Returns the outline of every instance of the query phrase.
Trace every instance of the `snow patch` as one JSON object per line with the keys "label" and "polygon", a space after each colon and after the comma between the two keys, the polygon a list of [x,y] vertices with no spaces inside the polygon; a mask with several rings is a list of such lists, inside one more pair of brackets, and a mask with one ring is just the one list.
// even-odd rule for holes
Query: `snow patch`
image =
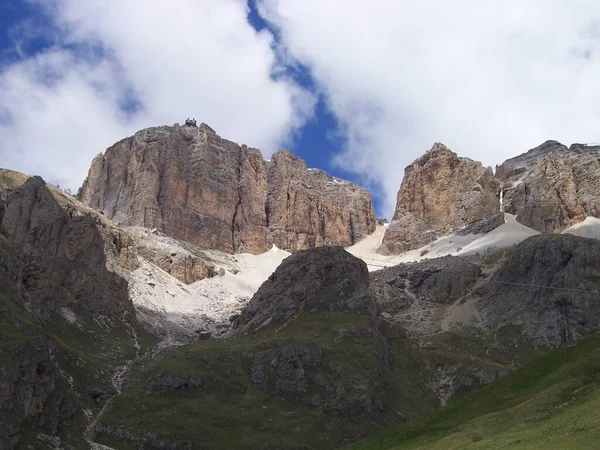
{"label": "snow patch", "polygon": [[466,246],[456,255],[461,256],[471,255],[487,251],[509,247],[515,245],[532,236],[540,234],[539,232],[517,222],[515,216],[511,214],[505,213],[505,223]]}
{"label": "snow patch", "polygon": [[386,225],[378,226],[375,232],[354,245],[347,248],[348,252],[361,259],[367,264],[369,271],[373,271],[403,263],[417,262],[421,260],[441,257],[449,255],[463,256],[470,255],[507,247],[517,244],[531,236],[539,234],[540,233],[517,222],[515,216],[505,213],[505,223],[486,234],[472,234],[463,236],[452,234],[441,237],[432,243],[415,250],[408,251],[398,255],[382,255],[377,253],[377,248],[381,245]]}
{"label": "snow patch", "polygon": [[565,234],[570,234],[582,237],[600,239],[600,219],[595,217],[589,216],[583,221],[579,223],[574,225],[567,229],[562,232]]}
{"label": "snow patch", "polygon": [[351,247],[346,248],[348,252],[361,259],[367,264],[369,270],[373,271],[403,263],[407,263],[450,255],[455,255],[464,247],[481,237],[481,235],[473,235],[459,236],[453,234],[441,237],[432,243],[415,250],[408,251],[398,255],[382,255],[376,252],[381,244],[387,225],[387,224],[377,227],[375,232]]}
{"label": "snow patch", "polygon": [[[206,260],[213,264],[219,274],[211,278],[207,278],[188,285],[183,283],[147,260],[140,258],[140,266],[132,272],[129,287],[130,297],[136,307],[140,319],[158,330],[163,330],[170,334],[193,336],[197,332],[204,331],[216,336],[226,331],[230,326],[229,318],[239,313],[264,281],[269,277],[289,253],[273,246],[270,250],[260,255],[246,254],[238,254],[232,255],[212,250],[202,250]],[[169,239],[170,249],[177,252],[184,251],[175,240]]]}

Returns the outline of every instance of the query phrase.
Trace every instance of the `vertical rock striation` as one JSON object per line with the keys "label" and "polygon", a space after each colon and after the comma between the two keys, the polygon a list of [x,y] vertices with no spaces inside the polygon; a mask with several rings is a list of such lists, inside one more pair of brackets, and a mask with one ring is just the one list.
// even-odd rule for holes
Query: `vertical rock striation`
{"label": "vertical rock striation", "polygon": [[498,198],[500,186],[491,169],[483,167],[481,163],[465,158],[459,157],[442,144],[436,143],[427,153],[416,160],[405,169],[405,175],[398,193],[395,214],[385,234],[379,251],[384,254],[400,253],[420,247],[433,241],[442,235],[498,213],[500,208]]}
{"label": "vertical rock striation", "polygon": [[269,162],[263,159],[260,151],[222,139],[206,123],[196,127],[175,125],[147,129],[119,142],[93,160],[88,176],[80,192],[80,198],[112,219],[124,224],[156,228],[168,235],[197,246],[225,251],[259,253],[267,250],[273,245],[292,251],[327,245],[350,245],[375,230],[375,220],[370,194],[354,184],[337,179],[321,171],[308,169],[303,161],[287,151],[279,152]]}
{"label": "vertical rock striation", "polygon": [[573,144],[569,148],[555,141],[548,141],[520,156],[509,159],[496,168],[496,176],[502,184],[504,211],[516,215],[519,222],[540,232],[560,232],[590,216],[600,217],[600,197],[597,192],[600,185],[600,146],[589,146],[581,144]]}

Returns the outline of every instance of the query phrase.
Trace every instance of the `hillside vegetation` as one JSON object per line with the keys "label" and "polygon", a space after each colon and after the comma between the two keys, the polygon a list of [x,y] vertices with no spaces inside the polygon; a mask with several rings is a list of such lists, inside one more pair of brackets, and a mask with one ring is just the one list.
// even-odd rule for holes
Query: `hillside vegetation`
{"label": "hillside vegetation", "polygon": [[420,419],[354,444],[348,448],[353,450],[412,449],[566,449],[586,449],[597,448],[600,437],[600,336],[593,336],[582,340],[575,346],[557,350],[465,398]]}

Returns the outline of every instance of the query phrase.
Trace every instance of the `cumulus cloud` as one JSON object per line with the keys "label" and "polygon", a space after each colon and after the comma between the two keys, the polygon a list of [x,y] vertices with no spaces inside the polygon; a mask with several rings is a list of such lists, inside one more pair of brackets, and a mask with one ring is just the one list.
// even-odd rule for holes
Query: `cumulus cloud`
{"label": "cumulus cloud", "polygon": [[73,188],[80,185],[94,156],[116,141],[144,127],[181,122],[189,116],[209,124],[226,138],[261,148],[267,156],[289,139],[311,113],[314,103],[313,96],[285,76],[273,48],[273,36],[267,31],[257,33],[247,21],[248,5],[241,0],[178,0],[170,2],[142,0],[118,1],[114,0],[37,0],[51,24],[52,46],[0,68],[0,166],[43,175],[50,181]]}
{"label": "cumulus cloud", "polygon": [[461,155],[479,160],[488,165],[498,164],[549,139],[556,139],[566,143],[600,141],[600,3],[574,0],[480,1],[471,0],[414,2],[364,1],[306,0],[259,0],[260,13],[280,33],[282,49],[310,69],[330,108],[338,119],[347,144],[336,157],[337,164],[358,174],[383,193],[383,214],[391,215],[404,167],[439,140]]}

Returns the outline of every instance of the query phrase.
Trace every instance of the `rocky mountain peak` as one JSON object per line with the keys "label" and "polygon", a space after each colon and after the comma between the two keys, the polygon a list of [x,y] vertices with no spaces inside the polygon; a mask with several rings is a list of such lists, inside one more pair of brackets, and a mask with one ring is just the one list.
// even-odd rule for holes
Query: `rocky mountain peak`
{"label": "rocky mountain peak", "polygon": [[203,123],[198,126],[163,126],[142,130],[112,146],[101,156],[95,158],[80,193],[80,199],[119,223],[157,229],[168,235],[200,247],[232,252],[262,253],[274,246],[293,251],[325,245],[350,245],[375,230],[375,220],[370,194],[352,183],[340,182],[308,169],[303,161],[288,151],[277,152],[267,164],[258,150],[223,139],[209,126]]}
{"label": "rocky mountain peak", "polygon": [[467,158],[461,158],[442,144],[436,142],[430,150],[407,167],[397,198],[396,210],[393,219],[385,233],[380,250],[383,253],[399,253],[426,245],[444,234],[500,212],[498,197],[500,185],[494,176],[491,168],[486,168],[480,163]]}
{"label": "rocky mountain peak", "polygon": [[548,141],[522,155],[509,159],[496,168],[496,176],[502,185],[504,211],[516,215],[519,222],[540,232],[560,232],[590,216],[598,217],[600,213],[600,200],[597,194],[597,188],[600,184],[600,147],[581,144],[574,144],[569,148],[555,141]]}
{"label": "rocky mountain peak", "polygon": [[448,147],[444,144],[439,142],[435,142],[432,147],[428,150],[426,151],[425,155],[433,153],[444,152],[455,153],[448,149]]}
{"label": "rocky mountain peak", "polygon": [[514,215],[519,223],[542,233],[561,232],[589,216],[598,217],[600,213],[600,203],[596,190],[600,183],[600,145],[574,144],[568,147],[555,140],[549,140],[525,153],[507,160],[496,168],[495,172],[468,158],[462,158],[440,143],[435,143],[431,149],[408,166],[398,194],[394,217],[385,234],[379,251],[384,254],[399,253],[426,245],[442,235],[484,219],[488,219],[500,212],[500,196],[502,200],[502,211]]}

